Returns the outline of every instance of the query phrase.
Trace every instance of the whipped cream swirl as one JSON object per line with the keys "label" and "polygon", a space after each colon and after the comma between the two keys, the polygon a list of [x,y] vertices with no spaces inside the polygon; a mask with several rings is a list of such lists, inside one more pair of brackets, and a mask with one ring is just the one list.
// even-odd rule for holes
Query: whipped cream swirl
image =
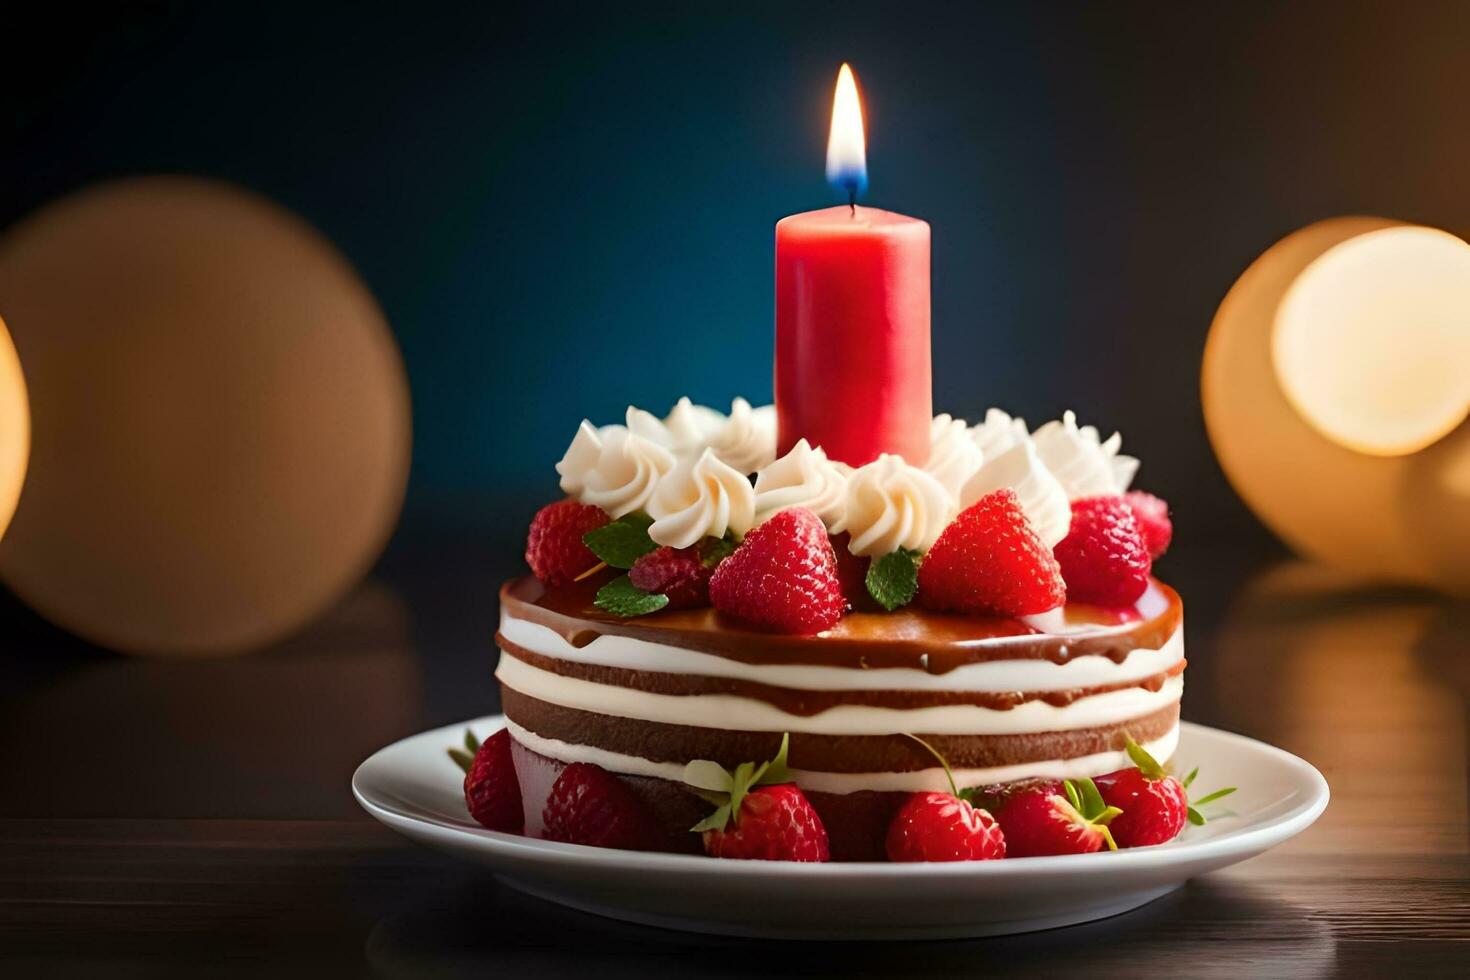
{"label": "whipped cream swirl", "polygon": [[932,418],[930,433],[930,454],[923,468],[936,478],[953,495],[957,497],[965,483],[981,466],[985,455],[978,444],[968,435],[968,424],[945,413]]}
{"label": "whipped cream swirl", "polygon": [[1053,547],[1068,534],[1071,517],[1070,503],[1063,487],[1041,460],[1032,441],[1028,438],[987,461],[966,483],[961,494],[961,507],[968,507],[986,495],[1002,488],[1012,489],[1017,495],[1021,507],[1033,530],[1048,548]]}
{"label": "whipped cream swirl", "polygon": [[706,438],[706,444],[720,460],[732,468],[746,474],[754,473],[773,462],[776,454],[776,434],[774,405],[754,410],[744,398],[737,397],[733,401],[730,414],[727,418],[714,413],[722,421]]}
{"label": "whipped cream swirl", "polygon": [[823,450],[811,447],[806,439],[800,439],[787,454],[760,470],[755,483],[755,524],[760,524],[782,510],[792,507],[801,507],[811,510],[830,528],[839,523],[845,511],[848,475],[852,470],[844,464],[829,460]]}
{"label": "whipped cream swirl", "polygon": [[648,532],[654,542],[675,548],[689,548],[707,536],[719,538],[730,532],[739,537],[754,525],[755,495],[748,476],[721,461],[711,449],[707,448],[697,457],[683,460],[659,482],[647,505],[648,514],[655,519]]}
{"label": "whipped cream swirl", "polygon": [[584,503],[600,507],[616,518],[645,508],[661,478],[675,467],[675,458],[668,450],[622,426],[610,426],[596,430],[584,419],[567,452],[557,466],[563,490]]}
{"label": "whipped cream swirl", "polygon": [[926,552],[958,511],[957,501],[934,476],[922,469],[909,465],[900,456],[883,454],[876,460],[854,471],[848,480],[844,515],[830,528],[833,533],[850,533],[849,551],[858,556],[881,556],[902,549]]}
{"label": "whipped cream swirl", "polygon": [[580,424],[577,432],[563,457],[555,466],[560,478],[559,483],[561,489],[570,496],[579,497],[584,487],[586,477],[597,465],[602,454],[603,442],[599,431],[585,418]]}
{"label": "whipped cream swirl", "polygon": [[1048,423],[1036,431],[1032,437],[1042,461],[1061,484],[1070,500],[1102,495],[1111,495],[1123,492],[1137,468],[1137,460],[1127,456],[1120,457],[1121,435],[1116,433],[1105,442],[1100,441],[1098,430],[1093,426],[1079,427],[1074,413],[1067,410],[1061,420]]}
{"label": "whipped cream swirl", "polygon": [[1014,418],[1007,413],[997,408],[990,408],[986,413],[984,421],[967,430],[970,437],[980,450],[986,461],[1012,448],[1029,437],[1024,419]]}
{"label": "whipped cream swirl", "polygon": [[679,400],[667,416],[662,419],[645,410],[632,406],[627,409],[626,424],[629,430],[677,455],[695,454],[703,448],[710,434],[724,422],[724,416],[714,410],[695,405],[685,396]]}

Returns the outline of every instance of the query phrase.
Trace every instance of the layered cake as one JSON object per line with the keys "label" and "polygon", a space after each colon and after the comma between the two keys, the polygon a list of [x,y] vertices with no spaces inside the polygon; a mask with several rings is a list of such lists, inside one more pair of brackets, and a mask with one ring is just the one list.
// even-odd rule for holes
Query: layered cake
{"label": "layered cake", "polygon": [[728,413],[681,400],[663,417],[631,407],[620,424],[581,423],[556,468],[563,497],[535,514],[525,550],[531,573],[501,590],[498,675],[507,728],[452,752],[466,769],[466,806],[483,826],[571,843],[781,860],[986,860],[1164,843],[1200,814],[1188,808],[1187,785],[1164,768],[1177,745],[1184,664],[1180,597],[1150,574],[1173,533],[1164,501],[1130,489],[1139,462],[1070,413],[1035,429],[995,408],[976,423],[933,412],[930,343],[930,226],[923,220],[857,204],[867,182],[861,106],[854,76],[844,64],[835,91],[826,176],[847,204],[785,217],[775,227],[774,405],[758,408],[736,398]]}
{"label": "layered cake", "polygon": [[527,557],[537,574],[508,582],[500,592],[499,679],[526,834],[548,836],[545,821],[558,777],[572,764],[597,767],[629,788],[649,826],[638,846],[698,853],[704,837],[691,831],[712,807],[688,777],[690,763],[713,763],[729,771],[784,754],[789,777],[821,820],[833,860],[881,860],[896,812],[916,794],[1076,780],[1127,768],[1129,742],[1155,760],[1169,760],[1177,742],[1184,663],[1181,599],[1150,574],[1151,558],[1168,544],[1169,524],[1160,500],[1127,491],[1137,463],[1070,414],[1033,432],[998,410],[976,427],[943,415],[933,421],[929,461],[921,468],[889,454],[859,468],[838,464],[802,440],[777,459],[771,413],[737,400],[728,416],[685,401],[663,419],[631,408],[623,425],[581,427],[558,467],[568,499],[544,508],[532,530]]}

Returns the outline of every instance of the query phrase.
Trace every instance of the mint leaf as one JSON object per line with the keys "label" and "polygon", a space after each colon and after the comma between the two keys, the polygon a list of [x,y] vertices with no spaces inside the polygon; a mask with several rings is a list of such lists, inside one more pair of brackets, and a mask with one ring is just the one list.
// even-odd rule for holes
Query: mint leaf
{"label": "mint leaf", "polygon": [[628,577],[624,575],[608,583],[597,592],[594,602],[596,606],[614,615],[625,618],[646,615],[663,609],[669,602],[667,595],[643,592],[632,585]]}
{"label": "mint leaf", "polygon": [[901,549],[881,557],[871,562],[865,578],[866,587],[870,595],[889,612],[907,605],[917,593],[917,553]]}
{"label": "mint leaf", "polygon": [[583,537],[583,542],[599,559],[608,565],[620,569],[629,569],[640,557],[653,551],[658,547],[647,534],[652,521],[643,514],[631,514],[588,532]]}

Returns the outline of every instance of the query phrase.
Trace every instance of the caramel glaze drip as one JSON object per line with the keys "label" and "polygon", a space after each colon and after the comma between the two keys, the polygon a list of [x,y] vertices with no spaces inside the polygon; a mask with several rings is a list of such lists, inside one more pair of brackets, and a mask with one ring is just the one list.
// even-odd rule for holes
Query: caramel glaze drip
{"label": "caramel glaze drip", "polygon": [[1045,659],[1061,665],[1078,656],[1101,655],[1121,664],[1133,649],[1160,649],[1182,622],[1182,602],[1172,589],[1154,579],[1152,586],[1164,607],[1154,615],[1145,615],[1136,608],[1118,610],[1072,604],[1063,611],[1068,628],[1085,628],[1064,634],[1045,633],[1017,619],[946,614],[910,607],[891,613],[853,612],[831,630],[812,636],[770,634],[751,630],[711,609],[679,610],[620,620],[592,604],[602,578],[551,590],[529,576],[506,583],[499,596],[506,614],[553,629],[576,647],[584,647],[601,635],[618,635],[719,656],[747,664],[793,664],[855,668],[911,668],[941,675],[966,664],[1005,659]]}

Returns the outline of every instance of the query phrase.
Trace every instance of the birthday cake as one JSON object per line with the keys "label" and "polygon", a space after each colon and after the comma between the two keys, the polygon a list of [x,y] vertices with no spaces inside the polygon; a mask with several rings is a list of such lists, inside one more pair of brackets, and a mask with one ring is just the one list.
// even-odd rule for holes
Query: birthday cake
{"label": "birthday cake", "polygon": [[1174,754],[1184,671],[1181,601],[1149,573],[1172,533],[1162,501],[1127,489],[1138,463],[1069,414],[1034,431],[996,409],[975,427],[943,415],[932,420],[929,459],[921,468],[888,453],[859,468],[837,463],[802,439],[777,459],[774,413],[737,399],[728,416],[682,400],[665,419],[631,408],[623,425],[581,426],[557,468],[567,499],[547,505],[533,521],[526,554],[534,575],[508,582],[500,593],[499,668],[508,751],[518,788],[515,829],[534,836],[576,839],[557,815],[557,782],[570,768],[608,773],[623,787],[629,826],[601,843],[698,853],[707,833],[692,833],[731,788],[699,777],[778,759],[824,829],[832,860],[882,860],[895,818],[909,799],[953,789],[1003,804],[1010,787],[1046,786],[1126,769],[1129,743],[1161,762]]}
{"label": "birthday cake", "polygon": [[564,498],[545,505],[532,520],[525,554],[531,573],[501,589],[498,671],[506,729],[452,751],[464,768],[467,809],[485,827],[578,844],[783,860],[972,860],[1074,853],[1166,842],[1199,815],[1165,765],[1177,747],[1184,666],[1181,599],[1151,575],[1173,532],[1165,502],[1130,488],[1139,463],[1070,412],[1035,429],[995,408],[975,424],[931,410],[928,223],[854,203],[863,184],[861,120],[854,81],[844,65],[837,89],[827,171],[850,205],[783,218],[776,226],[775,405],[757,408],[737,397],[728,414],[682,399],[663,417],[630,406],[621,424],[581,424],[556,467]]}

